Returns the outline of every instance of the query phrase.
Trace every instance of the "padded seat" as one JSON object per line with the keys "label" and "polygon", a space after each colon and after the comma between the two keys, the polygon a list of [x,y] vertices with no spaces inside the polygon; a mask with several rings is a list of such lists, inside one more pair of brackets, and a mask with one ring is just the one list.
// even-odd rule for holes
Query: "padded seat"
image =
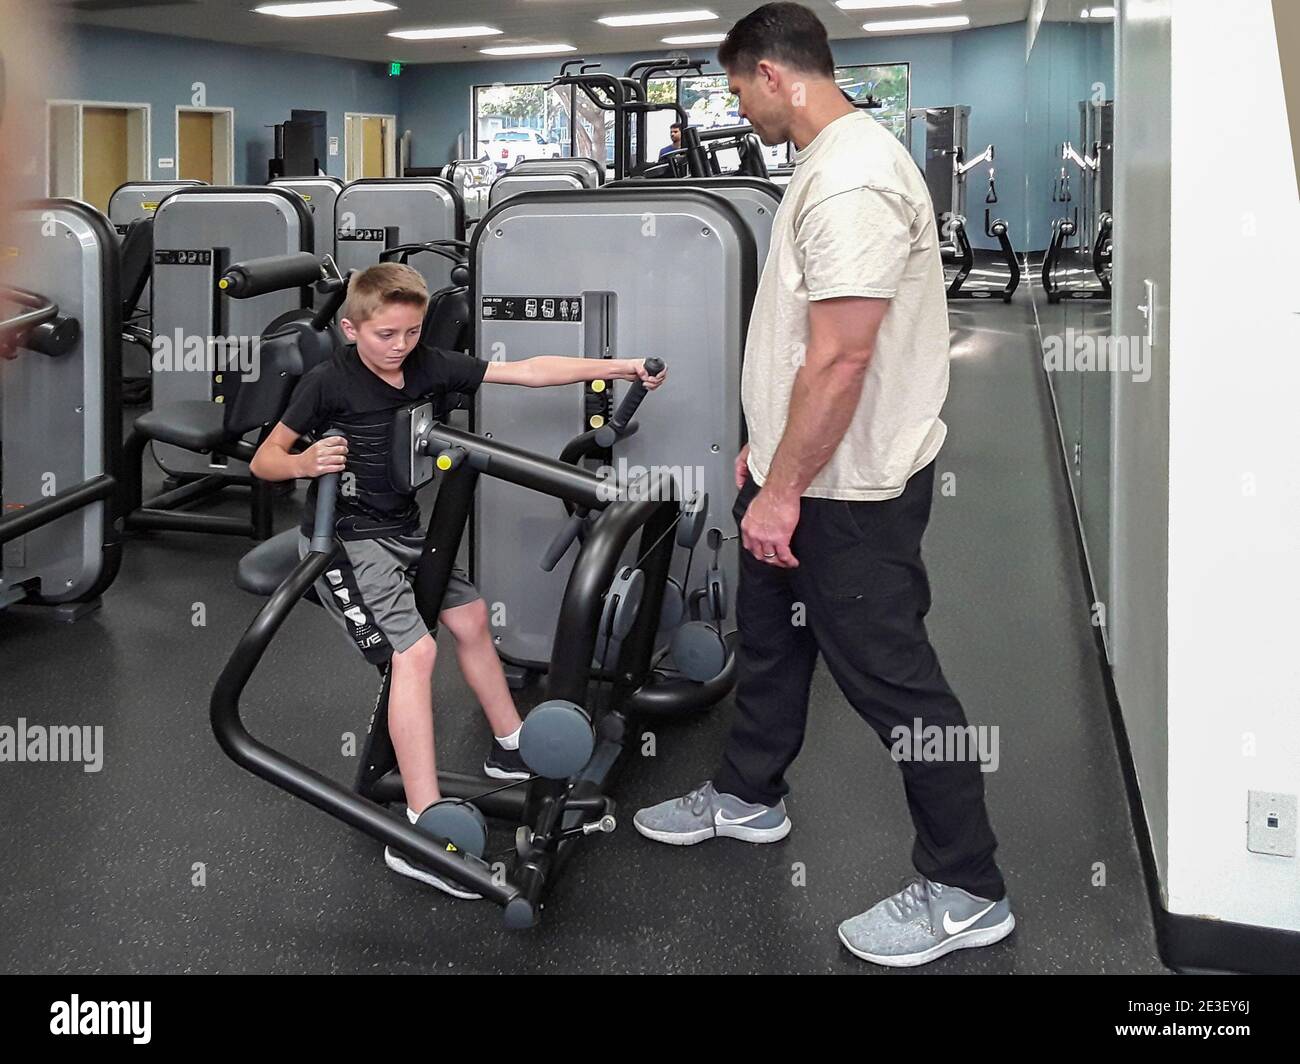
{"label": "padded seat", "polygon": [[[235,582],[240,589],[268,598],[290,574],[299,561],[298,547],[299,531],[295,526],[269,538],[243,556],[238,563]],[[307,596],[314,599],[314,593],[309,592]]]}
{"label": "padded seat", "polygon": [[135,426],[138,431],[153,440],[174,445],[197,453],[207,453],[222,442],[230,442],[224,423],[224,405],[204,400],[183,400],[164,404],[136,419]]}

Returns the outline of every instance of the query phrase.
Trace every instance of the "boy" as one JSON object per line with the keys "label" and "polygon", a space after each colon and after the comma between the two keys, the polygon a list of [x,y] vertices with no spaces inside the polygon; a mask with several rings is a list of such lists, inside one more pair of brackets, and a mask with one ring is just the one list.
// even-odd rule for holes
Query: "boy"
{"label": "boy", "polygon": [[[641,380],[649,390],[659,386],[665,374],[648,375],[642,361],[543,356],[512,362],[484,362],[459,352],[431,348],[419,343],[429,296],[423,277],[409,266],[384,262],[353,275],[339,324],[349,344],[303,377],[280,421],[259,448],[251,464],[252,474],[266,481],[282,481],[351,471],[356,490],[338,497],[335,532],[343,547],[338,562],[316,586],[321,600],[371,663],[390,667],[389,727],[405,788],[410,821],[439,798],[433,729],[431,679],[437,655],[436,641],[416,608],[412,583],[421,548],[420,515],[415,496],[396,492],[389,478],[390,431],[396,409],[430,397],[438,407],[447,393],[472,394],[482,382],[541,387],[605,379]],[[521,721],[492,642],[485,604],[462,570],[451,576],[438,618],[454,635],[461,672],[481,704],[495,738],[484,764],[485,774],[498,779],[523,779],[529,774],[517,750]],[[391,869],[458,897],[479,897],[408,862],[402,855],[386,847],[385,860]],[[316,484],[311,483],[300,529],[300,553],[306,553],[315,508]],[[317,439],[299,455],[290,452],[301,436],[318,436],[335,425],[347,435]]]}

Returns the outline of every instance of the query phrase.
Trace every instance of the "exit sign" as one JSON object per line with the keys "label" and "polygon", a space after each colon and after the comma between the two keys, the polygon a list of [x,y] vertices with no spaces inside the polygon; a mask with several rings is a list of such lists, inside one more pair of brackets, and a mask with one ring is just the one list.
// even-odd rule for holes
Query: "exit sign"
{"label": "exit sign", "polygon": [[390,63],[389,70],[389,77],[395,77],[400,76],[402,72],[402,63],[395,61]]}

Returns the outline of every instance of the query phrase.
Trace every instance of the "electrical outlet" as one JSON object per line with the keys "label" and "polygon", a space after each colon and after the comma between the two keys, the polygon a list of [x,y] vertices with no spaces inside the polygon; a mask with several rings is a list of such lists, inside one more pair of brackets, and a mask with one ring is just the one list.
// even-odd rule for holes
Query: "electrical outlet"
{"label": "electrical outlet", "polygon": [[1249,791],[1248,796],[1248,831],[1247,848],[1251,852],[1289,857],[1296,857],[1297,829],[1297,796],[1270,792]]}

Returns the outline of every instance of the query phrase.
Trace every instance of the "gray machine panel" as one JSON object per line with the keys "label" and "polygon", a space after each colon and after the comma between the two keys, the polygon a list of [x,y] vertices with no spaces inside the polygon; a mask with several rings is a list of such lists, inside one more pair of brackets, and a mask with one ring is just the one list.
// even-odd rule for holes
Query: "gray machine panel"
{"label": "gray machine panel", "polygon": [[[155,351],[152,377],[154,405],[185,400],[214,400],[214,364],[206,357],[201,365],[167,365],[163,355],[194,347],[198,338],[227,337],[251,344],[274,318],[304,305],[301,290],[274,292],[243,300],[226,299],[218,294],[217,281],[226,266],[247,259],[312,250],[312,220],[301,197],[285,188],[253,187],[183,190],[166,199],[157,210],[154,230],[153,315]],[[154,458],[169,473],[245,475],[246,464],[217,455],[203,457],[168,444],[153,443]]]}
{"label": "gray machine panel", "polygon": [[[614,470],[654,466],[676,468],[685,491],[702,488],[711,494],[709,523],[732,533],[733,462],[741,444],[739,377],[744,338],[756,278],[754,242],[737,210],[718,196],[693,189],[657,189],[648,181],[643,187],[542,193],[513,197],[487,216],[475,239],[476,350],[480,358],[517,360],[545,353],[588,357],[662,357],[669,365],[668,383],[640,407],[640,431],[615,445]],[[572,550],[551,573],[542,572],[537,561],[566,516],[559,502],[483,477],[476,496],[475,577],[487,602],[504,604],[504,624],[496,630],[498,649],[507,660],[537,668],[548,660],[562,592],[575,555]],[[484,388],[478,393],[475,429],[540,454],[556,456],[568,440],[588,427],[589,386],[574,385],[547,389]],[[545,316],[546,300],[581,301],[577,320]],[[734,589],[737,558],[734,542],[723,548],[723,566]],[[514,296],[514,320],[499,320],[499,300]],[[703,564],[696,564],[691,582],[701,583]],[[613,384],[615,405],[628,383]],[[682,577],[680,558],[673,574]]]}
{"label": "gray machine panel", "polygon": [[578,175],[571,172],[561,172],[529,171],[518,173],[511,171],[499,176],[491,187],[489,197],[489,208],[495,207],[510,197],[527,192],[561,190],[580,190],[586,187]]}
{"label": "gray machine panel", "polygon": [[335,254],[334,227],[335,202],[345,183],[341,179],[326,175],[319,175],[314,177],[292,177],[278,178],[268,182],[271,186],[291,189],[302,196],[312,214],[314,241],[313,252],[319,256]]}
{"label": "gray machine panel", "polygon": [[[9,218],[16,253],[5,279],[56,302],[62,314],[79,320],[81,339],[70,352],[54,357],[22,349],[14,361],[0,363],[0,423],[3,427],[3,507],[26,506],[111,470],[105,468],[105,417],[118,418],[118,412],[105,410],[105,355],[118,338],[105,336],[105,324],[119,320],[115,309],[105,305],[103,247],[113,236],[107,221],[89,206],[62,201],[48,201],[14,212]],[[37,581],[37,593],[48,603],[72,602],[93,592],[103,573],[108,514],[101,500],[4,545],[0,576],[0,606],[12,599],[22,583]],[[116,261],[115,245],[107,250]]]}
{"label": "gray machine panel", "polygon": [[521,160],[509,173],[545,173],[568,172],[577,174],[585,187],[592,188],[601,187],[605,182],[605,168],[592,158],[580,156],[528,159]]}
{"label": "gray machine panel", "polygon": [[[721,176],[700,178],[666,178],[652,179],[655,189],[676,188],[695,188],[714,193],[729,201],[747,222],[756,246],[758,271],[760,275],[766,261],[771,239],[772,223],[784,191],[770,180],[754,177]],[[635,187],[645,179],[632,178],[608,184],[607,188]]]}
{"label": "gray machine panel", "polygon": [[180,188],[201,186],[207,183],[197,180],[187,179],[170,181],[143,181],[127,182],[113,191],[108,204],[108,218],[118,233],[122,234],[130,223],[139,219],[153,216],[162,200],[172,192]]}
{"label": "gray machine panel", "polygon": [[[464,207],[459,195],[450,183],[440,178],[375,178],[357,180],[346,185],[337,198],[335,206],[336,260],[341,270],[363,269],[379,262],[382,252],[388,247],[439,240],[464,239]],[[411,265],[423,275],[431,292],[449,285],[452,262],[441,255],[423,254],[411,258]]]}

